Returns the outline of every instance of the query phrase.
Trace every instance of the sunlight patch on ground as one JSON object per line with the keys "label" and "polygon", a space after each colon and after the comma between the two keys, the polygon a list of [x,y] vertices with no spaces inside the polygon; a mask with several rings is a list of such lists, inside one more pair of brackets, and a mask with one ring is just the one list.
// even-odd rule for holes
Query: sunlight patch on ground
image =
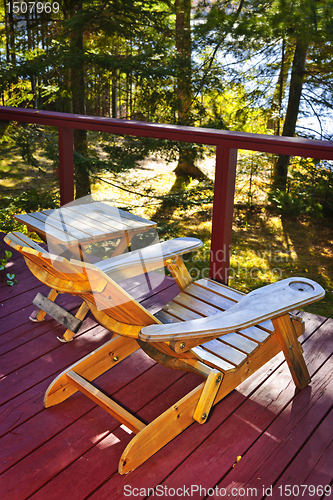
{"label": "sunlight patch on ground", "polygon": [[[104,174],[99,176],[107,182],[97,182],[92,188],[93,195],[99,200],[109,200],[119,207],[127,207],[135,212],[135,214],[149,219],[161,204],[161,200],[155,199],[157,192],[159,197],[169,192],[176,178],[173,171],[176,166],[175,162],[169,163],[153,160],[148,160],[142,166],[120,173],[115,177],[110,174]],[[114,186],[106,183],[109,182]]]}
{"label": "sunlight patch on ground", "polygon": [[125,431],[125,432],[129,434],[133,434],[133,431],[131,430],[123,424],[121,424],[120,427],[121,429]]}
{"label": "sunlight patch on ground", "polygon": [[115,445],[120,442],[120,439],[115,436],[115,435],[111,433],[108,436],[98,443],[96,445],[97,448],[101,450],[108,448]]}
{"label": "sunlight patch on ground", "polygon": [[89,439],[93,443],[97,443],[103,439],[107,436],[108,436],[108,432],[106,430],[105,432],[98,434],[97,434]]}

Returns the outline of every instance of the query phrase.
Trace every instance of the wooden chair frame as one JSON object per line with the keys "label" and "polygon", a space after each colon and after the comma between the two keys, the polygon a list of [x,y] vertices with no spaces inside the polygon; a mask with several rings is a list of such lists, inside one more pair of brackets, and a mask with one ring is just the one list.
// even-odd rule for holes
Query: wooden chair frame
{"label": "wooden chair frame", "polygon": [[[136,468],[195,421],[201,424],[206,422],[212,407],[279,352],[283,351],[297,389],[302,389],[311,381],[298,339],[304,330],[303,322],[289,312],[322,298],[325,292],[320,285],[306,278],[289,278],[254,291],[246,295],[211,280],[199,280],[194,284],[179,254],[201,246],[199,240],[188,238],[173,240],[148,249],[142,266],[142,254],[129,254],[93,265],[72,260],[58,259],[31,247],[26,247],[18,232],[6,236],[5,241],[23,254],[29,268],[38,279],[55,290],[80,296],[98,321],[113,333],[112,339],[68,368],[53,381],[46,392],[44,402],[46,408],[58,404],[79,390],[136,434],[124,450],[119,463],[119,471],[122,475]],[[196,372],[205,379],[202,383],[152,422],[146,425],[93,385],[92,381],[130,355],[140,347],[157,362],[174,369]],[[155,270],[161,266],[161,254],[163,264],[167,266],[180,289],[180,293],[157,314],[152,315],[117,284],[110,276],[125,277]]]}

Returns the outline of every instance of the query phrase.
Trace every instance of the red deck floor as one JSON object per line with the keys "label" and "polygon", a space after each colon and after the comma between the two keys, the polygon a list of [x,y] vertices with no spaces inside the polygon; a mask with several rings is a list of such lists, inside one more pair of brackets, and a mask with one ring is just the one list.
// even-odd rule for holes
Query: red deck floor
{"label": "red deck floor", "polygon": [[[47,387],[59,372],[110,338],[110,333],[88,316],[73,342],[64,345],[55,338],[64,332],[64,328],[49,318],[40,323],[33,323],[27,318],[34,307],[31,303],[37,292],[47,290],[31,274],[21,257],[14,253],[10,270],[16,274],[18,284],[13,287],[0,286],[0,498],[8,500],[39,499],[82,500],[88,498],[99,500],[119,498],[256,498],[292,498],[317,499],[325,497],[324,486],[332,485],[333,471],[333,368],[333,320],[305,313],[306,331],[301,339],[312,380],[311,385],[297,394],[282,354],[275,357],[216,406],[205,425],[195,423],[139,468],[126,476],[120,476],[117,471],[120,455],[131,437],[117,421],[79,392],[57,407],[43,409],[43,396]],[[143,420],[149,422],[199,383],[201,379],[194,374],[175,371],[157,364],[139,350],[97,380],[97,384]],[[130,292],[154,312],[159,309],[159,301],[165,303],[178,290],[167,280],[157,296],[143,296],[139,281],[132,283]],[[79,302],[68,295],[61,295],[59,303],[66,304],[67,309],[75,310]]]}

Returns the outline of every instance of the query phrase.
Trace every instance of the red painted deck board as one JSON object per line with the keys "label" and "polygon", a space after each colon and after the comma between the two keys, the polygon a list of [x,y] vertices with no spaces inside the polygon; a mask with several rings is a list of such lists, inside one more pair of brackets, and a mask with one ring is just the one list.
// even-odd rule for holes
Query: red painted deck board
{"label": "red painted deck board", "polygon": [[[131,436],[110,416],[81,394],[77,393],[59,406],[43,409],[43,396],[48,385],[59,372],[110,338],[110,334],[89,315],[72,343],[60,344],[56,338],[64,333],[64,327],[48,317],[41,323],[31,323],[27,316],[35,309],[31,302],[37,292],[47,293],[47,289],[31,276],[21,257],[14,252],[12,269],[19,278],[18,286],[0,288],[1,317],[0,346],[0,498],[7,500],[44,499],[81,500],[91,498],[96,500],[126,498],[124,488],[182,488],[197,485],[202,488],[225,488],[228,495],[232,487],[257,488],[257,498],[264,498],[261,488],[273,485],[272,498],[281,498],[279,486],[303,484],[321,486],[333,481],[332,461],[333,331],[333,320],[305,313],[306,331],[302,339],[305,356],[312,379],[311,386],[296,394],[283,354],[275,357],[216,406],[206,424],[200,425],[195,423],[136,470],[123,477],[117,471],[119,458]],[[139,350],[97,380],[97,385],[118,400],[145,422],[149,422],[201,382],[201,378],[193,374],[174,371],[157,364]],[[127,290],[154,313],[179,291],[168,276],[159,284],[158,293],[152,294],[144,278],[140,277],[123,283]],[[74,312],[81,301],[65,294],[58,297],[57,302]],[[203,490],[192,494],[191,498],[206,498]],[[251,498],[234,494],[229,498]],[[238,455],[243,457],[235,466]],[[214,495],[208,498],[222,498]]]}
{"label": "red painted deck board", "polygon": [[[161,485],[168,488],[180,488],[198,484],[207,489],[218,483],[223,474],[228,474],[225,481],[229,481],[229,476],[236,478],[235,482],[243,482],[239,472],[239,465],[243,465],[242,460],[233,468],[237,456],[242,456],[251,448],[261,435],[266,436],[265,432],[269,425],[284,408],[286,404],[293,401],[295,390],[290,381],[290,375],[284,362],[257,390],[248,397],[247,387],[248,381],[241,385],[215,408],[209,422],[201,427],[203,433],[210,431],[216,417],[216,428],[202,440],[199,439],[194,428],[199,426],[195,424],[184,432],[183,436],[189,435],[187,442],[189,453],[192,449],[190,444],[193,432],[193,441],[195,448],[184,462],[171,464],[169,455],[169,465],[176,469],[164,482],[159,479],[157,484],[150,484],[154,486]],[[136,474],[136,483],[138,488],[145,487],[145,481],[138,470],[130,474]],[[109,482],[124,486],[127,479],[115,476]],[[103,491],[108,491],[101,498],[111,497],[115,490],[109,489],[106,484]],[[254,455],[254,464],[258,463],[258,456],[262,456],[262,451]],[[200,494],[195,494],[190,498],[201,498]],[[278,359],[282,361],[283,357],[279,355],[272,362]],[[175,444],[175,441],[167,445],[171,448]],[[285,425],[284,417],[281,421],[281,426]],[[100,495],[101,491],[97,491],[96,498]],[[157,456],[156,454],[155,461],[158,468]],[[154,463],[151,464],[154,471]],[[250,378],[255,378],[255,374]],[[224,483],[220,486],[225,487]]]}
{"label": "red painted deck board", "polygon": [[[281,492],[284,492],[285,485],[290,485],[291,491],[293,488],[296,495],[300,485],[307,486],[300,488],[300,492],[305,492],[314,498],[321,498],[321,490],[318,486],[328,485],[332,482],[333,470],[333,412],[331,409],[320,423],[304,446],[290,464],[276,485],[273,492],[273,498],[278,498]],[[323,457],[327,463],[330,459],[330,469],[324,468],[322,463]],[[309,492],[309,485],[311,487]]]}

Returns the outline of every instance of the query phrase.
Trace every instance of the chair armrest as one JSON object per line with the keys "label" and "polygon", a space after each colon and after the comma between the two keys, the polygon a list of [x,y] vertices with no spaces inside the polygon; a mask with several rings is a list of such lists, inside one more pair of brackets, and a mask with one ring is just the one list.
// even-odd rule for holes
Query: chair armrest
{"label": "chair armrest", "polygon": [[148,246],[144,248],[127,253],[98,262],[94,265],[115,280],[123,279],[164,267],[166,260],[171,259],[175,257],[198,249],[202,246],[202,242],[196,238],[185,237],[181,238],[176,238],[171,240]]}
{"label": "chair armrest", "polygon": [[306,278],[289,278],[284,280],[271,284],[256,290],[241,298],[239,302],[227,310],[209,317],[179,323],[164,325],[152,325],[143,328],[139,334],[141,340],[149,342],[156,342],[198,339],[205,339],[216,337],[253,326],[264,321],[273,319],[305,305],[321,299],[325,294],[323,288],[315,282]]}

